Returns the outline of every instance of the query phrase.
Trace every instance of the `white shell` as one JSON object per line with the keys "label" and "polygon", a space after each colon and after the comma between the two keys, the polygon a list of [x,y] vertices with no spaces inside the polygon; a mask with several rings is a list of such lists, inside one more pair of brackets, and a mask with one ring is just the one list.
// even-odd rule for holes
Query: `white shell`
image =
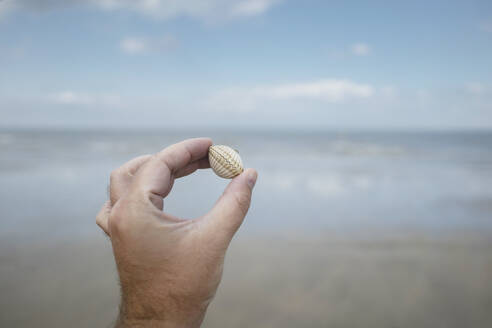
{"label": "white shell", "polygon": [[214,172],[220,177],[228,179],[231,179],[243,172],[243,165],[240,157],[238,153],[233,149],[227,146],[223,145],[214,145],[209,148],[209,152],[208,154],[210,165]]}

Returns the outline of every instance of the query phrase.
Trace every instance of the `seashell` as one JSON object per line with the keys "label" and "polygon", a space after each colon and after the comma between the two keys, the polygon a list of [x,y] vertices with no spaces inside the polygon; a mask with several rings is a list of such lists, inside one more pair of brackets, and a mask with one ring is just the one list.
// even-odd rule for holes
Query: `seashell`
{"label": "seashell", "polygon": [[227,146],[223,145],[214,145],[209,148],[209,152],[208,154],[210,165],[214,172],[220,177],[228,179],[231,179],[243,172],[243,165],[240,157],[237,151]]}

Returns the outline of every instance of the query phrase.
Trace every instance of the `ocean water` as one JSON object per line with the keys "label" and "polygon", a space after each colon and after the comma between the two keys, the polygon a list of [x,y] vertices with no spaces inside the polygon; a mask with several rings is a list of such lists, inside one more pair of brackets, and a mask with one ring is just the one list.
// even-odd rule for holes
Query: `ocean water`
{"label": "ocean water", "polygon": [[[250,212],[242,229],[243,233],[307,233],[326,230],[347,234],[358,231],[424,229],[431,232],[446,230],[469,230],[486,231],[492,228],[492,133],[450,132],[419,133],[399,132],[305,132],[291,133],[287,132],[161,131],[0,131],[0,218],[2,227],[0,237],[8,240],[78,237],[83,238],[98,232],[93,218],[107,197],[106,192],[110,171],[137,155],[156,152],[173,143],[190,137],[211,136],[215,143],[230,145],[239,150],[246,166],[255,168],[260,172]],[[165,210],[185,218],[198,216],[209,210],[228,182],[218,178],[208,169],[177,181],[171,194],[165,202]]]}
{"label": "ocean water", "polygon": [[[491,327],[492,273],[492,133],[324,132],[309,133],[241,131],[3,131],[0,136],[0,327],[109,327],[117,316],[119,300],[117,277],[109,241],[95,224],[95,215],[106,198],[110,171],[137,155],[156,152],[170,144],[190,137],[209,136],[215,141],[238,149],[246,166],[257,168],[259,176],[249,214],[228,250],[222,283],[202,327],[427,327],[438,328]],[[199,216],[210,209],[228,182],[215,176],[211,170],[203,170],[175,182],[172,193],[165,201],[165,210],[185,218]]]}

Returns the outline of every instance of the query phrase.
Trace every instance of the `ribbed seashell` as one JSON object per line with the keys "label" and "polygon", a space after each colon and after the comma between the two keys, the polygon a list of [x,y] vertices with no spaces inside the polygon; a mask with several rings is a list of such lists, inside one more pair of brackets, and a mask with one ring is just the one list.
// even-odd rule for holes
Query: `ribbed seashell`
{"label": "ribbed seashell", "polygon": [[237,151],[227,146],[223,145],[214,145],[209,148],[209,152],[208,154],[210,165],[214,172],[220,177],[228,179],[231,179],[243,172],[243,165],[240,157]]}

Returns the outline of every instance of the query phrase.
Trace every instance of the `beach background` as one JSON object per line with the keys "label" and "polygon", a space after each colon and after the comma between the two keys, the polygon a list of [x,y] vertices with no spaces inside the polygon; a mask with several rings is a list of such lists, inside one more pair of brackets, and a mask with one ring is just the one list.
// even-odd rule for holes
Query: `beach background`
{"label": "beach background", "polygon": [[[107,196],[110,172],[135,156],[154,153],[174,143],[191,137],[210,137],[217,143],[238,149],[245,165],[260,172],[249,213],[227,252],[223,281],[202,325],[206,328],[321,328],[433,328],[492,327],[492,0],[415,0],[409,1],[357,0],[0,0],[0,327],[112,327],[118,314],[119,286],[110,242],[94,221]],[[165,211],[184,218],[193,218],[209,211],[228,183],[208,169],[176,181],[165,203]]]}
{"label": "beach background", "polygon": [[[227,255],[223,281],[205,319],[204,327],[486,327],[492,325],[492,145],[491,132],[394,132],[318,131],[216,131],[134,130],[1,130],[0,135],[0,303],[0,327],[109,327],[117,315],[119,296],[117,277],[109,241],[95,224],[95,215],[105,199],[111,170],[137,155],[155,152],[172,143],[194,136],[211,136],[216,143],[227,144],[239,150],[246,166],[257,168],[259,175],[250,212],[235,238]],[[178,181],[166,201],[165,211],[191,219],[209,210],[228,182],[215,176],[211,170],[203,170]]]}

